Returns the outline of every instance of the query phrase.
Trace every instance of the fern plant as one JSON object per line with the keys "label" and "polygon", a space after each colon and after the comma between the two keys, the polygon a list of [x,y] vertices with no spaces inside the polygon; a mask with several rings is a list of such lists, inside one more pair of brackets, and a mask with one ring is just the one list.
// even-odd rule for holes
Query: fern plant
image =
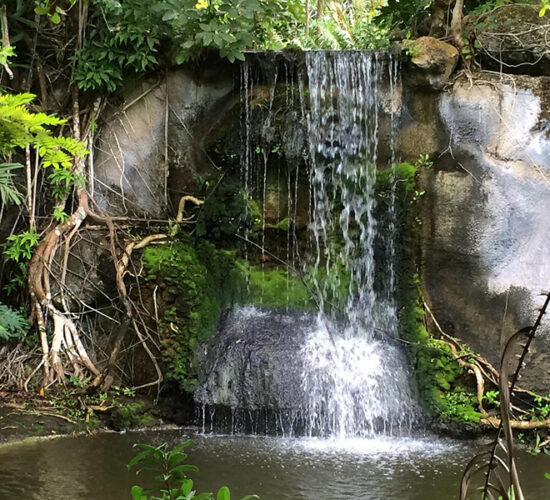
{"label": "fern plant", "polygon": [[13,339],[21,337],[24,333],[28,326],[27,320],[21,311],[16,310],[0,302],[0,342],[6,342]]}
{"label": "fern plant", "polygon": [[22,195],[15,183],[13,170],[22,168],[22,164],[12,163],[0,163],[0,209],[8,205],[13,204],[19,205],[22,199]]}

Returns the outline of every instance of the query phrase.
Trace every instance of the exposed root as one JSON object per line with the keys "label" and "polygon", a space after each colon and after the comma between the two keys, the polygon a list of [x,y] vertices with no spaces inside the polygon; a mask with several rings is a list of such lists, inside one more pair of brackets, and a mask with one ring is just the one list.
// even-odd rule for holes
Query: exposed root
{"label": "exposed root", "polygon": [[193,217],[185,218],[183,216],[185,209],[185,205],[187,201],[189,201],[198,206],[203,205],[204,201],[190,195],[186,195],[181,198],[178,205],[178,210],[176,220],[178,223],[190,221]]}

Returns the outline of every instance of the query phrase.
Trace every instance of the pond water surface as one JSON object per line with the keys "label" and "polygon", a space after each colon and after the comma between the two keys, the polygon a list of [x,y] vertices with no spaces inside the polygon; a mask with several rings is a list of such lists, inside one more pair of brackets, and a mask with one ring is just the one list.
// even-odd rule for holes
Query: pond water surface
{"label": "pond water surface", "polygon": [[[229,485],[234,498],[249,493],[256,493],[264,500],[338,500],[349,499],[382,500],[449,500],[458,498],[458,482],[463,469],[479,447],[480,443],[463,443],[434,439],[386,438],[336,441],[243,436],[206,436],[187,434],[183,430],[118,434],[105,434],[94,437],[62,438],[0,447],[0,500],[26,499],[115,500],[130,499],[130,485],[143,483],[145,479],[127,471],[126,464],[137,451],[132,447],[137,441],[158,444],[166,441],[173,445],[192,436],[194,442],[188,450],[190,461],[201,469],[193,478],[198,490],[213,491],[224,485]],[[550,470],[550,459],[545,456],[533,456],[521,453],[520,467],[527,500],[550,500],[550,481],[544,478],[544,473]]]}

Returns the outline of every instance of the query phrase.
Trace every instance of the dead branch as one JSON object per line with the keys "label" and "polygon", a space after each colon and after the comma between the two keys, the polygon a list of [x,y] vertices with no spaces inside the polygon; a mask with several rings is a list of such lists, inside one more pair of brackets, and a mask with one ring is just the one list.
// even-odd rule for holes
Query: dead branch
{"label": "dead branch", "polygon": [[193,217],[185,218],[183,216],[185,209],[185,205],[188,200],[197,206],[204,204],[204,200],[201,200],[191,195],[181,196],[178,206],[178,209],[176,218],[176,222],[179,223],[186,222],[190,221]]}
{"label": "dead branch", "polygon": [[[2,29],[2,44],[3,48],[10,47],[10,41],[8,28],[7,11],[7,5],[4,3],[2,6],[2,17],[1,21]],[[13,73],[7,64],[8,63],[4,63],[3,66],[11,81],[14,77]]]}

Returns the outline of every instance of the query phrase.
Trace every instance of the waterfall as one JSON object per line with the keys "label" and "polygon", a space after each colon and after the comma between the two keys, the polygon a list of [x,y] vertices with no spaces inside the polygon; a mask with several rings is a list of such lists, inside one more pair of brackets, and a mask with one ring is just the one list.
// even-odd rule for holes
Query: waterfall
{"label": "waterfall", "polygon": [[[241,178],[249,198],[260,200],[265,218],[268,175],[268,160],[264,147],[253,143],[252,136],[261,128],[261,139],[270,135],[276,112],[276,87],[285,82],[283,105],[289,108],[284,149],[303,151],[287,155],[296,161],[286,161],[286,207],[277,206],[277,213],[285,213],[291,223],[284,244],[277,243],[280,257],[288,263],[287,274],[299,267],[314,296],[317,312],[295,313],[244,308],[227,315],[219,330],[219,341],[202,362],[208,367],[194,398],[209,407],[210,422],[216,420],[212,408],[231,408],[231,431],[266,431],[347,438],[396,433],[408,429],[418,415],[407,358],[399,341],[395,296],[395,190],[391,187],[389,209],[381,220],[376,217],[375,186],[382,148],[385,163],[391,169],[396,160],[395,143],[399,81],[398,61],[388,52],[347,51],[343,52],[313,51],[306,53],[304,66],[297,69],[285,64],[282,72],[252,76],[250,63],[244,63],[242,77],[244,132]],[[308,252],[301,252],[296,228],[299,197],[308,197],[309,221],[306,234]],[[253,120],[254,102],[264,94],[261,124]],[[262,253],[268,251],[264,218],[258,246]],[[307,170],[308,188],[299,189],[300,168]],[[263,151],[261,166],[254,162],[254,150]],[[382,256],[376,255],[375,240],[382,238]],[[383,275],[382,286],[375,287],[377,275]],[[388,139],[382,143],[383,129]]]}
{"label": "waterfall", "polygon": [[[408,423],[414,406],[406,357],[392,341],[398,337],[394,295],[395,279],[393,265],[387,270],[387,283],[380,297],[375,292],[375,258],[374,245],[377,229],[374,213],[381,99],[379,94],[384,70],[388,71],[390,105],[396,89],[396,70],[393,59],[387,54],[365,52],[309,52],[306,57],[309,91],[308,133],[310,157],[310,174],[313,193],[312,227],[316,251],[314,281],[320,305],[318,327],[308,337],[302,349],[304,360],[303,380],[308,433],[343,437],[368,435]],[[394,258],[393,229],[387,243],[391,263]],[[393,130],[390,131],[391,160],[394,160]],[[394,226],[393,213],[389,213],[386,223]],[[390,129],[394,128],[394,114],[391,106]],[[342,296],[344,279],[346,291]]]}

